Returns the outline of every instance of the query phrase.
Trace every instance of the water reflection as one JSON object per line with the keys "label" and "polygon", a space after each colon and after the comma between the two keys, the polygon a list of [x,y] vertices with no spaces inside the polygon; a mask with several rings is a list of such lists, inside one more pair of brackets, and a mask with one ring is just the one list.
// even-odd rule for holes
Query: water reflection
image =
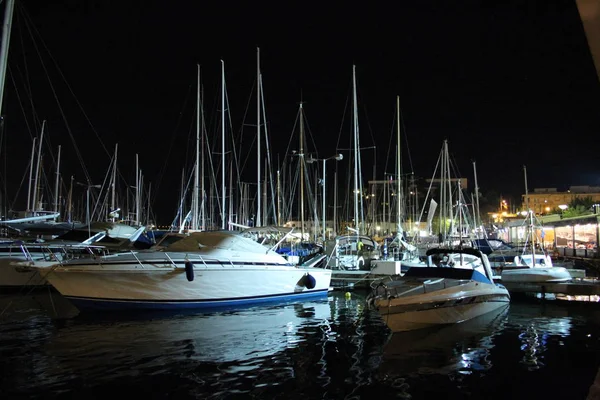
{"label": "water reflection", "polygon": [[511,327],[519,332],[518,337],[521,344],[520,349],[524,355],[520,361],[529,371],[534,371],[544,367],[544,354],[548,349],[548,342],[551,340],[560,340],[569,336],[572,325],[572,318],[568,316],[568,310],[555,307],[547,307],[537,304],[519,304],[515,306],[515,311],[511,316],[510,321]]}
{"label": "water reflection", "polygon": [[501,330],[507,318],[509,306],[500,309],[465,322],[458,324],[393,334],[384,349],[382,371],[399,375],[412,374],[444,374],[457,373],[468,374],[475,370],[485,370],[490,369],[492,365],[488,358],[490,350],[494,347],[493,336]]}
{"label": "water reflection", "polygon": [[[583,398],[600,365],[600,311],[514,302],[508,307],[461,324],[441,328],[391,334],[380,315],[366,309],[364,296],[357,292],[348,297],[336,292],[321,300],[267,305],[197,314],[155,314],[85,315],[57,320],[35,308],[35,303],[16,299],[21,309],[11,306],[12,315],[0,323],[0,369],[13,373],[0,375],[0,398],[39,397],[100,398],[131,389],[137,396],[187,398],[231,398],[252,396],[259,398],[368,398],[380,393],[390,397],[434,398],[537,398],[540,384],[560,375],[573,384],[568,389],[552,388],[552,395],[564,394],[568,398]],[[519,397],[505,382],[522,382],[528,386],[518,388]]]}

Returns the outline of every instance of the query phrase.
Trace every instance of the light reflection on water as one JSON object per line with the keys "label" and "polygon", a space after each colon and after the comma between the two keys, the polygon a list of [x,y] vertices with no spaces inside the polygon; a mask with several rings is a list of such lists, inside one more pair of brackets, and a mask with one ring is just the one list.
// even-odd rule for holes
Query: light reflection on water
{"label": "light reflection on water", "polygon": [[425,398],[442,395],[446,398],[516,398],[539,397],[545,389],[531,388],[531,383],[541,384],[560,376],[571,383],[567,393],[555,386],[545,394],[547,398],[584,398],[600,364],[600,311],[593,308],[565,307],[561,304],[512,303],[509,307],[463,324],[391,335],[380,316],[366,308],[363,294],[357,292],[347,299],[343,293],[335,292],[325,299],[199,314],[84,315],[60,320],[54,319],[28,298],[0,297],[0,311],[11,302],[0,323],[0,364],[5,372],[0,379],[0,397],[66,397],[105,398],[119,392],[134,393],[138,396],[190,398],[232,398],[251,396],[258,398],[369,398],[378,393],[400,398]]}

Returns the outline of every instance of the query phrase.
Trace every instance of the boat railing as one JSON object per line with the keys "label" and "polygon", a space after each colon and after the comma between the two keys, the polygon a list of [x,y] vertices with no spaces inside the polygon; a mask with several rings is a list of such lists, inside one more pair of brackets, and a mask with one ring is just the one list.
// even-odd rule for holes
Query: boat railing
{"label": "boat railing", "polygon": [[206,261],[215,261],[219,263],[223,266],[225,267],[226,266],[235,267],[235,266],[232,260],[228,258],[227,258],[225,263],[224,261],[226,260],[220,259],[208,259],[203,256],[200,254],[195,254],[191,253],[193,254],[188,254],[186,258],[193,262],[194,259],[201,261],[204,266],[208,268],[208,265]]}
{"label": "boat railing", "polygon": [[30,253],[28,248],[23,244],[22,243],[19,247],[24,256],[27,261],[33,261],[33,259]]}
{"label": "boat railing", "polygon": [[60,262],[73,259],[73,258],[90,257],[95,257],[107,254],[108,250],[102,246],[71,244],[55,244],[49,243],[45,244],[39,243],[22,243],[18,245],[19,251],[22,254],[26,261],[33,262],[37,260],[52,261]]}
{"label": "boat railing", "polygon": [[[164,252],[164,255],[166,259],[170,265],[173,269],[178,269],[177,265],[169,254],[168,252]],[[131,251],[130,253],[136,260],[140,266],[141,268],[145,268],[143,262],[141,261],[137,255],[137,252]],[[205,266],[207,266],[205,261],[204,258],[199,255],[196,255]],[[186,260],[189,259],[189,254],[187,257],[186,255]]]}

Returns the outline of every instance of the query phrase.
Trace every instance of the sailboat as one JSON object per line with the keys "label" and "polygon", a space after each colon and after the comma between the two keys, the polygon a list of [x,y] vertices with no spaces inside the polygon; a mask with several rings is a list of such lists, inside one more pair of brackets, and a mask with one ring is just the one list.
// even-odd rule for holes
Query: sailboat
{"label": "sailboat", "polygon": [[378,260],[380,255],[378,243],[371,237],[365,233],[364,222],[362,216],[361,176],[360,169],[360,149],[358,127],[357,102],[356,79],[356,67],[353,66],[353,146],[354,156],[353,181],[354,185],[353,194],[354,215],[353,216],[354,226],[347,226],[349,232],[335,237],[333,249],[329,251],[331,253],[328,264],[333,270],[332,285],[341,287],[348,286],[354,286],[354,282],[365,282],[366,276],[370,274],[373,260]]}
{"label": "sailboat", "polygon": [[384,241],[384,251],[381,259],[373,261],[373,268],[370,274],[379,275],[394,275],[406,272],[411,264],[417,264],[421,263],[417,247],[409,243],[404,240],[404,233],[401,222],[402,220],[402,199],[401,168],[400,113],[400,105],[399,96],[397,96],[396,106],[397,124],[397,149],[396,154],[397,158],[396,163],[397,189],[396,202],[396,215],[397,233],[391,242]]}
{"label": "sailboat", "polygon": [[[440,205],[438,213],[439,227],[439,235],[435,242],[428,242],[424,245],[428,248],[419,250],[425,252],[430,248],[440,247],[443,248],[458,248],[471,247],[471,239],[468,234],[468,211],[464,197],[460,179],[451,178],[450,173],[450,158],[447,141],[445,139],[442,148],[434,176],[439,165],[440,169]],[[414,258],[403,262],[403,270],[415,267],[428,267],[428,260]],[[430,227],[433,216],[438,204],[431,198],[431,206],[429,210],[428,224]],[[427,198],[432,191],[430,186]]]}
{"label": "sailboat", "polygon": [[[500,279],[504,282],[518,282],[529,283],[552,282],[563,282],[570,281],[572,278],[569,272],[565,267],[554,267],[550,256],[539,244],[537,238],[534,212],[528,207],[526,223],[528,223],[527,228],[526,242],[521,254],[515,256],[512,263],[505,264],[501,269]],[[525,188],[526,198],[528,193],[527,184],[526,169],[524,166],[525,180]]]}

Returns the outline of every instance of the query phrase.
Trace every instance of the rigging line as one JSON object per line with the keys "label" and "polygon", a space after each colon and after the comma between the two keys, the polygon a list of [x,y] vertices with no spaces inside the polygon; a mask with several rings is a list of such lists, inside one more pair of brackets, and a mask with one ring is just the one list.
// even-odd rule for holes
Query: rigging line
{"label": "rigging line", "polygon": [[192,89],[192,85],[188,85],[188,90],[185,97],[182,105],[181,110],[178,114],[178,118],[174,128],[170,135],[171,139],[164,160],[160,169],[158,173],[158,178],[155,182],[155,190],[153,195],[151,195],[151,203],[153,203],[160,194],[160,185],[167,169],[170,157],[173,151],[175,142],[177,136],[176,134],[179,129],[182,122],[183,117],[184,113],[183,112],[187,107],[189,101],[190,95]]}
{"label": "rigging line", "polygon": [[[241,125],[238,133],[239,135],[239,147],[238,151],[243,155],[242,149],[244,148],[243,144],[244,136],[244,127],[248,126],[252,126],[256,127],[256,124],[246,124],[245,121],[248,114],[252,99],[256,82],[253,82],[252,87],[244,112]],[[242,169],[244,169],[251,155],[251,151],[248,151],[244,157],[240,159],[240,165]],[[255,145],[256,141],[256,135],[251,135],[252,138],[248,147],[250,150]]]}
{"label": "rigging line", "polygon": [[[59,100],[54,86],[49,78],[49,74],[45,64],[41,61],[41,65],[45,73],[54,98],[70,138],[74,146],[76,155],[79,160],[83,172],[86,177],[88,183],[91,182],[91,178],[86,168],[83,157],[76,144],[76,142],[69,124],[68,124],[65,113]],[[64,81],[67,87],[73,96],[77,104],[81,107],[81,106],[70,87],[56,62],[45,45],[43,39],[40,39],[50,58],[53,62]],[[40,51],[36,41],[34,39],[33,45],[38,56],[42,59]],[[107,155],[110,155],[100,139],[97,133],[92,127],[92,131],[95,133]],[[88,122],[89,122],[86,113],[82,111]]]}
{"label": "rigging line", "polygon": [[296,132],[299,122],[300,112],[300,108],[298,108],[295,121],[294,122],[291,133],[289,137],[288,144],[285,151],[284,155],[284,159],[286,157],[290,157],[290,149],[292,145],[291,144],[294,140],[294,132]]}
{"label": "rigging line", "polygon": [[[392,149],[396,149],[397,152],[397,145],[393,146],[392,145],[394,139],[395,133],[396,115],[395,117],[396,111],[396,107],[394,107],[394,114],[393,121],[392,125],[387,148],[387,153],[385,158],[384,171],[388,170],[388,166],[390,161],[392,150]],[[395,159],[394,162],[395,164]],[[392,175],[394,174],[389,174]]]}
{"label": "rigging line", "polygon": [[[230,109],[229,97],[227,89],[226,82],[224,82],[223,86],[225,90],[226,107],[229,124],[230,135],[232,144],[231,148],[232,148],[233,159],[230,163],[229,168],[234,168],[233,170],[236,175],[236,191],[238,195],[242,192],[240,168],[240,163],[238,153],[235,146],[235,136],[233,132],[233,125],[231,116]],[[230,206],[233,200],[233,196],[232,187],[231,186],[229,190]],[[226,211],[222,214],[225,215]]]}
{"label": "rigging line", "polygon": [[[365,147],[361,147],[359,146],[358,150],[360,151],[365,150],[376,149],[376,146]],[[337,148],[338,151],[352,151],[355,149],[353,148]]]}
{"label": "rigging line", "polygon": [[[25,70],[24,75],[18,67],[17,70],[19,74],[23,79],[26,94],[28,95],[29,104],[33,112],[33,120],[35,128],[33,130],[37,133],[41,128],[41,122],[36,112],[36,108],[33,103],[33,99],[31,86],[28,77],[30,76],[28,68],[28,64],[24,56],[23,61],[23,66]],[[32,129],[29,124],[29,121],[23,107],[23,104],[20,104],[21,108],[23,109],[24,121],[30,134],[31,139],[33,140],[34,134],[32,133]],[[21,44],[21,48],[25,48],[24,40],[23,39],[23,35],[19,27],[19,37]],[[19,98],[20,98],[19,93],[15,79],[11,72],[11,78],[16,91]],[[21,4],[17,3],[18,8],[17,11],[18,11],[17,15],[19,15]],[[8,66],[9,72],[11,71],[10,66]],[[27,20],[24,18],[25,22]]]}
{"label": "rigging line", "polygon": [[[17,83],[14,74],[13,75],[11,66],[9,64],[8,69],[9,75],[15,89],[15,93],[17,98],[17,102],[23,116],[26,127],[32,140],[35,136],[33,132],[24,107],[22,98],[21,93],[18,89]],[[38,120],[37,115],[35,112],[35,107],[31,106],[31,107],[35,115],[33,120]],[[28,99],[29,97],[29,103],[32,103],[32,97],[29,93]],[[20,72],[20,68],[16,68],[20,76],[24,76]],[[23,79],[25,82],[26,80],[24,77]]]}
{"label": "rigging line", "polygon": [[430,197],[431,190],[433,185],[438,168],[441,168],[442,154],[441,152],[438,157],[430,183],[426,196],[423,203],[423,206],[420,213],[418,222],[422,221],[422,219],[425,209],[429,206],[427,203]]}
{"label": "rigging line", "polygon": [[[305,133],[305,138],[308,136],[310,139],[315,150],[318,159],[319,154],[318,151],[318,147],[315,140],[314,136],[312,133],[308,124],[308,119],[306,115],[306,109],[303,109],[303,114]],[[310,154],[309,152],[305,151],[306,154]],[[307,135],[306,134],[307,132],[309,134]],[[321,157],[324,158],[326,157]]]}
{"label": "rigging line", "polygon": [[273,183],[274,182],[272,162],[271,158],[272,158],[270,146],[270,138],[267,127],[268,125],[266,115],[266,110],[264,96],[264,91],[262,83],[262,73],[259,78],[260,89],[262,110],[264,125],[265,140],[266,152],[267,152],[268,174],[270,183],[271,197],[271,205],[273,212],[274,224],[277,225],[277,214],[275,190]]}
{"label": "rigging line", "polygon": [[336,146],[336,151],[338,151],[343,133],[344,123],[346,119],[346,115],[347,111],[349,108],[349,104],[351,100],[352,86],[352,84],[350,84],[347,93],[346,101],[342,110],[342,116],[338,133],[338,136]]}
{"label": "rigging line", "polygon": [[408,141],[408,135],[406,134],[407,130],[405,124],[402,108],[400,110],[400,120],[402,127],[402,132],[404,132],[404,135],[403,135],[407,151],[406,151],[408,158],[411,172],[415,173],[414,172],[414,167],[413,163],[410,149]]}

